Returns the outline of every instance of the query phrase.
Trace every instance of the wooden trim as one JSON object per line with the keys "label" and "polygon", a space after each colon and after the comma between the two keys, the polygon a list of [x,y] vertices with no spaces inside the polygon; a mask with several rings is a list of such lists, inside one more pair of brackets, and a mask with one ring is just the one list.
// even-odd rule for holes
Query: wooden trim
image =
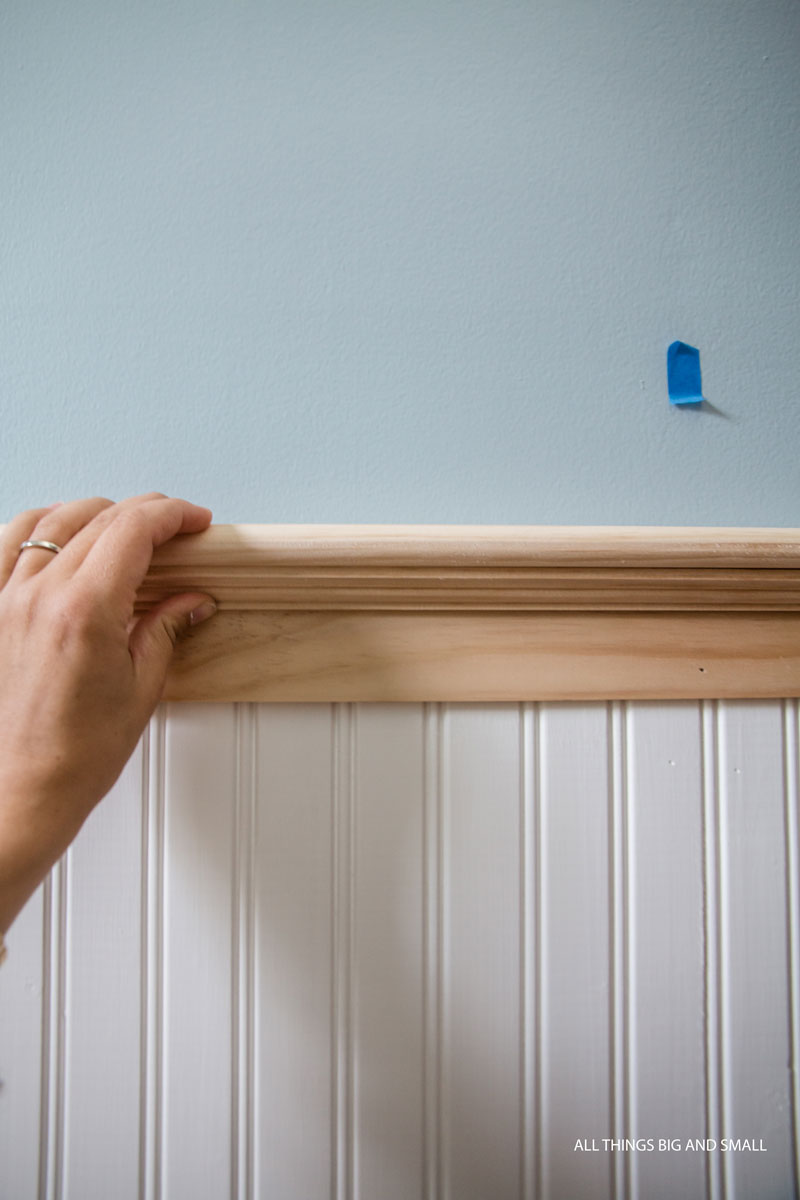
{"label": "wooden trim", "polygon": [[582,527],[221,525],[193,537],[178,538],[157,551],[140,597],[146,604],[186,588],[208,590],[226,611],[602,611],[800,611],[800,530],[767,530]]}
{"label": "wooden trim", "polygon": [[215,525],[204,534],[175,539],[157,551],[138,600],[142,608],[180,590],[206,590],[218,599],[220,614],[195,630],[178,648],[164,698],[175,700],[374,701],[494,701],[662,698],[790,697],[800,695],[800,529],[377,525]]}

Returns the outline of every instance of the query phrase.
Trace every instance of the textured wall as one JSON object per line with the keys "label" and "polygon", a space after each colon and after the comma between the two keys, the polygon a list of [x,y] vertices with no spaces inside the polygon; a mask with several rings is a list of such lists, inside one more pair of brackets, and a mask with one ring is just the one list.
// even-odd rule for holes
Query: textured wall
{"label": "textured wall", "polygon": [[[797,524],[799,197],[800,9],[794,0],[583,0],[237,1],[11,0],[0,8],[1,203],[0,394],[3,455],[0,521],[25,505],[96,493],[117,497],[155,488],[208,503],[219,521]],[[665,349],[675,337],[699,346],[710,408],[680,412],[667,403]]]}

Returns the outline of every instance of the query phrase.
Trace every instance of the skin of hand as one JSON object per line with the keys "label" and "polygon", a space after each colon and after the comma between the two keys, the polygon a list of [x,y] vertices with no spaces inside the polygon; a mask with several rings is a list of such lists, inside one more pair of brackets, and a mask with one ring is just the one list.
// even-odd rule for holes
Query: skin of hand
{"label": "skin of hand", "polygon": [[[135,596],[148,570],[154,548],[178,534],[201,533],[211,522],[210,510],[155,492],[116,503],[101,497],[22,512],[0,534],[0,932],[5,932],[24,904],[73,839],[90,812],[117,780],[163,693],[167,670],[178,638],[215,611],[214,599],[201,592],[171,596],[143,615],[134,615]],[[47,540],[63,548],[59,554],[42,548],[19,549],[25,540]]]}

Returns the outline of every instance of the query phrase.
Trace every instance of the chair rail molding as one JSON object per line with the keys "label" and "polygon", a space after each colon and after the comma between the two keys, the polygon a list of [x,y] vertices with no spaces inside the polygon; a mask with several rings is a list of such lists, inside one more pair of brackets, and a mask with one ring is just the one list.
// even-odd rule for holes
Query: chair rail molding
{"label": "chair rail molding", "polygon": [[175,591],[204,589],[218,600],[218,616],[194,630],[177,648],[164,699],[195,701],[459,701],[765,698],[800,696],[800,529],[397,525],[238,525],[214,525],[201,534],[178,537],[156,550],[136,605],[141,611]]}

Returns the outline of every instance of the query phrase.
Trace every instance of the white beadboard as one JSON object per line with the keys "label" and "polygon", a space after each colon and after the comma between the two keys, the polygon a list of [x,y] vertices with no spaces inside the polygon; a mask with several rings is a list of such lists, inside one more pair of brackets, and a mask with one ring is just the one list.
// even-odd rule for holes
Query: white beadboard
{"label": "white beadboard", "polygon": [[577,1139],[600,1144],[600,1139],[620,1136],[614,1110],[619,1085],[614,1070],[615,1032],[615,962],[613,954],[613,793],[610,774],[610,708],[603,704],[551,704],[533,710],[537,727],[538,761],[532,766],[537,780],[531,819],[538,820],[537,850],[530,865],[538,898],[530,918],[538,927],[538,944],[526,979],[535,997],[536,1041],[533,1068],[538,1089],[536,1138],[531,1153],[535,1170],[528,1197],[591,1196],[603,1200],[612,1195],[613,1168],[618,1159],[604,1153],[575,1151]]}
{"label": "white beadboard", "polygon": [[232,878],[237,771],[236,708],[212,705],[189,710],[174,705],[167,712],[161,785],[164,792],[160,933],[162,941],[156,971],[162,990],[159,1003],[160,1028],[153,1032],[158,1044],[156,1089],[161,1092],[154,1117],[160,1123],[153,1152],[152,1200],[176,1196],[225,1196],[230,1186],[231,1164],[232,1059],[233,899]]}
{"label": "white beadboard", "polygon": [[[0,982],[0,1200],[563,1200],[746,1200],[751,1197],[798,1197],[800,982],[799,714],[797,701],[695,703],[162,705],[120,780],[15,923]],[[658,1139],[751,1138],[767,1152],[658,1151]],[[604,1150],[603,1139],[655,1139],[654,1150]]]}
{"label": "white beadboard", "polygon": [[253,838],[254,941],[251,1068],[253,1104],[252,1141],[248,1149],[253,1193],[241,1186],[233,1197],[328,1197],[337,1169],[337,1144],[334,1114],[341,1114],[340,1067],[344,1049],[338,1037],[342,1013],[335,983],[343,962],[334,962],[334,946],[340,934],[335,854],[341,803],[340,781],[342,741],[349,710],[323,705],[288,707],[263,705],[257,713],[256,828]]}
{"label": "white beadboard", "polygon": [[[706,1086],[715,1082],[704,1069],[707,1021],[705,978],[704,870],[703,727],[698,704],[675,704],[670,707],[670,721],[665,722],[663,705],[643,704],[628,707],[625,727],[626,875],[628,910],[625,985],[628,1110],[627,1128],[631,1137],[658,1136],[686,1140],[707,1134]],[[706,1165],[704,1154],[667,1151],[629,1156],[631,1193],[651,1197],[704,1196]]]}
{"label": "white beadboard", "polygon": [[49,1136],[57,1155],[48,1195],[69,1200],[82,1200],[98,1190],[97,1179],[117,1177],[116,1195],[122,1200],[137,1199],[139,1100],[138,1089],[141,1055],[141,996],[138,984],[141,963],[140,890],[142,863],[141,815],[143,748],[141,744],[113,792],[93,813],[61,864],[66,877],[63,931],[64,1010],[58,1073],[52,1073],[47,1088],[59,1090],[59,1103],[53,1110],[58,1125]]}
{"label": "white beadboard", "polygon": [[459,704],[448,707],[443,728],[442,847],[441,994],[442,1118],[441,1125],[442,1195],[467,1200],[518,1195],[520,1180],[521,1144],[521,1051],[520,783],[519,706],[499,705],[485,709]]}

